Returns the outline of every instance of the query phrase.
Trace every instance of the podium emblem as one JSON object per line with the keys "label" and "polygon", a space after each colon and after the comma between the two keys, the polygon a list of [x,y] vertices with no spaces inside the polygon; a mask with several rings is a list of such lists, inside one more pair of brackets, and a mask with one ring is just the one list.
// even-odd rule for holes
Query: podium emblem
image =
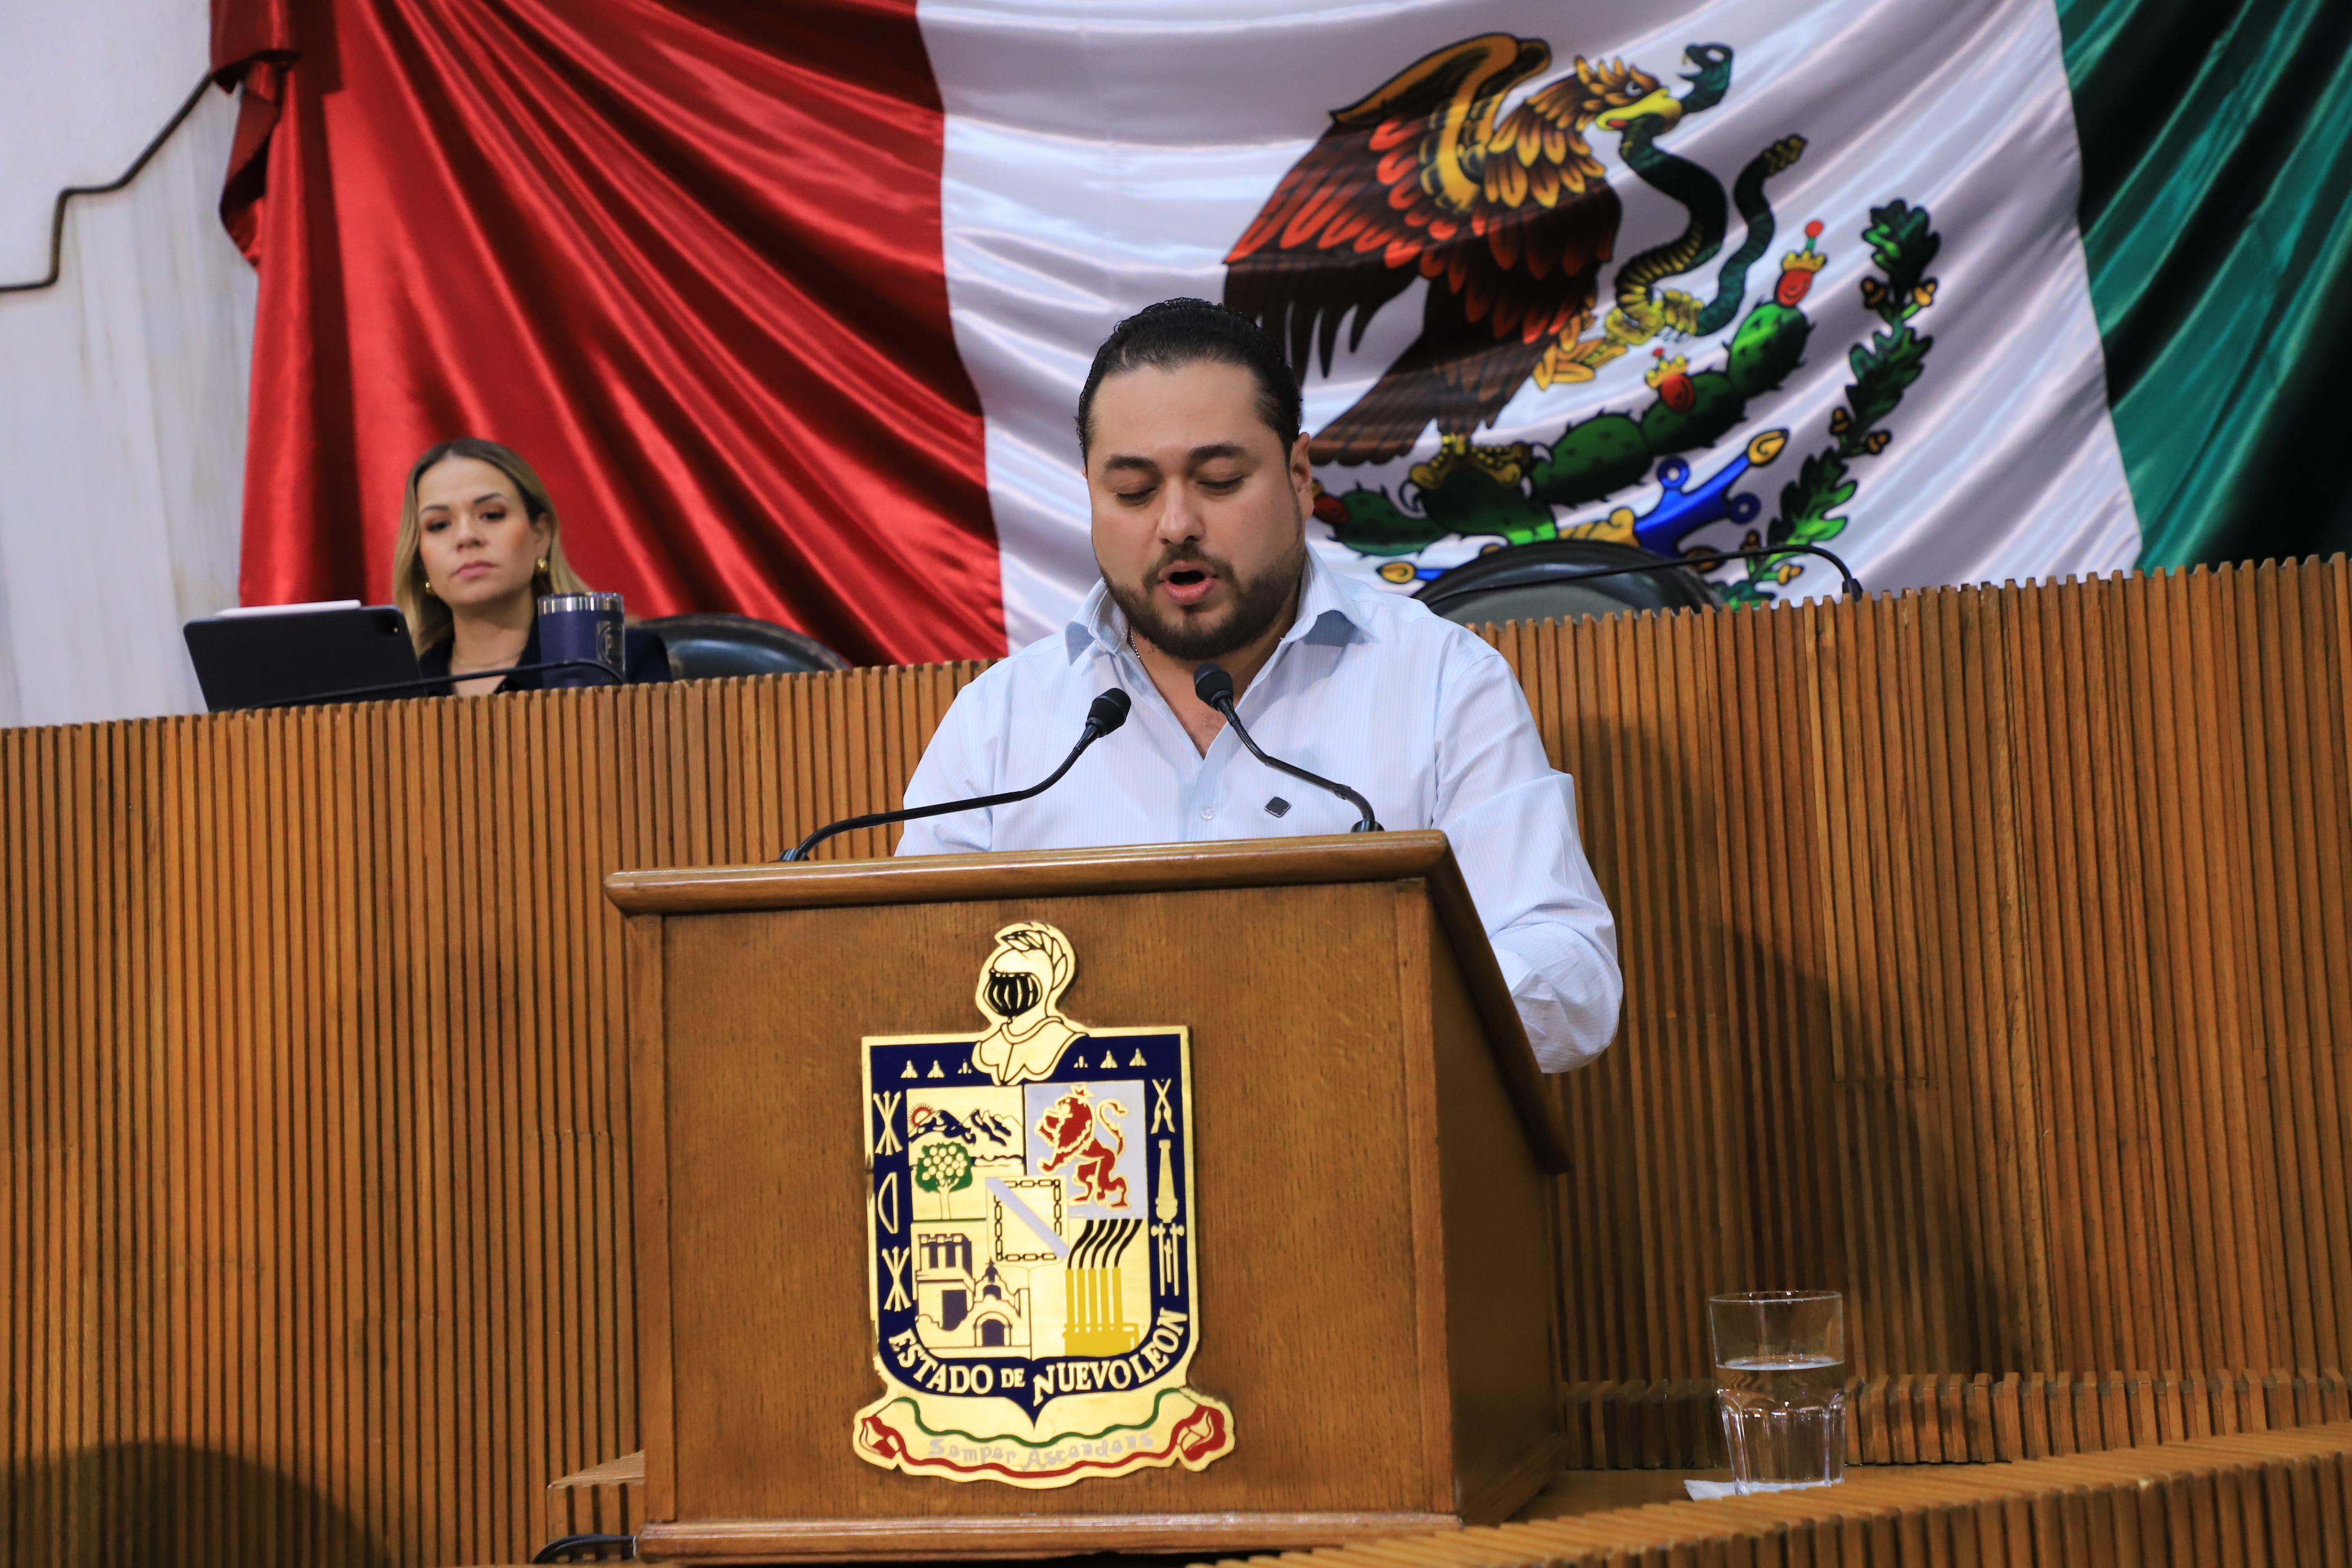
{"label": "podium emblem", "polygon": [[862,1458],[908,1474],[1045,1488],[1175,1464],[1197,1471],[1233,1448],[1231,1410],[1184,1381],[1197,1341],[1189,1037],[1183,1027],[1096,1028],[1071,1021],[1058,1007],[1076,967],[1070,941],[1054,925],[1026,921],[1003,927],[982,965],[974,998],[986,1027],[947,1037],[868,1037],[862,1042],[868,1167],[869,1305],[884,1396],[856,1413],[852,1441]]}

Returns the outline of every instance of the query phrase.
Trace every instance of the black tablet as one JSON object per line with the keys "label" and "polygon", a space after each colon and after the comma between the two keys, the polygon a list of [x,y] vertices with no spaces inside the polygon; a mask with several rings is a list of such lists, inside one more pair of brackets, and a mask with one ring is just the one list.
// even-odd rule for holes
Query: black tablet
{"label": "black tablet", "polygon": [[419,680],[420,672],[402,613],[391,606],[365,607],[353,603],[289,606],[232,612],[186,623],[183,632],[207,705],[211,711],[289,705],[329,699],[362,700],[368,695],[416,695],[415,690],[375,693],[370,689]]}

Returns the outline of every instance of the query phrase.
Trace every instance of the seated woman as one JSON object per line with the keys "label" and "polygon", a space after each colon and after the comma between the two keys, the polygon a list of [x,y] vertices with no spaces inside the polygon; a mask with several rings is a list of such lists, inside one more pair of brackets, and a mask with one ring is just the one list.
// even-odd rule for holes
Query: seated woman
{"label": "seated woman", "polygon": [[[465,695],[542,687],[541,673],[504,673],[541,662],[536,601],[543,595],[591,591],[563,559],[555,511],[542,482],[520,455],[497,443],[460,437],[433,445],[415,463],[408,476],[394,562],[394,596],[410,629],[423,674],[450,679],[447,688]],[[625,632],[625,677],[632,684],[668,680],[667,651],[656,634],[632,626]]]}

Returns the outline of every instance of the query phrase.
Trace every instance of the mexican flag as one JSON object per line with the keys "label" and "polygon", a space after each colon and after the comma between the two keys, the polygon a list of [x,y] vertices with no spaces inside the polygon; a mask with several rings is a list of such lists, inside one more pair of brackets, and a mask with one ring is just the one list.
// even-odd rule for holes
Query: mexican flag
{"label": "mexican flag", "polygon": [[[1096,578],[1072,412],[1094,349],[1125,314],[1177,294],[1226,301],[1275,330],[1300,369],[1320,491],[1308,531],[1328,562],[1401,594],[1481,552],[1564,536],[1612,539],[1663,554],[1790,544],[1830,548],[1872,589],[2113,571],[2143,560],[2149,533],[2134,497],[2178,468],[2175,448],[2126,461],[2084,234],[2082,138],[2067,57],[2113,42],[2046,0],[1719,0],[1635,7],[1596,0],[803,0],[790,6],[340,0],[320,11],[221,0],[215,61],[246,99],[224,215],[261,273],[242,586],[248,603],[385,593],[405,468],[434,440],[470,433],[516,446],[547,478],[582,573],[642,614],[725,608],[795,624],[866,662],[996,655],[1059,627]],[[1717,570],[1727,597],[1763,602],[1836,591],[1834,570],[1795,554]],[[494,92],[466,62],[498,60]]]}
{"label": "mexican flag", "polygon": [[[987,413],[990,501],[1003,553],[1007,631],[1017,643],[1055,625],[1095,577],[1068,416],[1094,345],[1126,309],[1171,293],[1227,299],[1278,327],[1297,347],[1323,489],[1316,527],[1328,559],[1402,591],[1496,544],[1591,534],[1666,553],[1792,541],[1830,545],[1873,587],[2103,571],[2132,564],[2138,534],[2104,392],[2099,340],[2075,219],[2076,144],[2056,16],[2049,4],[1737,0],[1675,6],[1494,3],[1288,8],[1170,3],[1081,27],[1072,7],[946,5],[920,13],[947,110],[942,189],[947,278],[959,349]],[[1731,579],[1744,595],[1835,591],[1835,571],[1800,556]]]}

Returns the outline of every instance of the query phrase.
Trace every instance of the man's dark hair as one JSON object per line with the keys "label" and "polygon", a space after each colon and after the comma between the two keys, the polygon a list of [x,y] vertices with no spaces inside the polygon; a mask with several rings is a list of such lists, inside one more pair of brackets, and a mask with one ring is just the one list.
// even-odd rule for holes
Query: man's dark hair
{"label": "man's dark hair", "polygon": [[1180,298],[1151,305],[1121,321],[1097,350],[1078,400],[1076,421],[1083,463],[1091,444],[1090,413],[1100,383],[1108,376],[1147,367],[1171,371],[1199,361],[1234,364],[1250,371],[1257,385],[1257,413],[1280,439],[1286,457],[1301,432],[1302,402],[1297,382],[1280,346],[1256,321],[1225,307],[1198,298]]}

